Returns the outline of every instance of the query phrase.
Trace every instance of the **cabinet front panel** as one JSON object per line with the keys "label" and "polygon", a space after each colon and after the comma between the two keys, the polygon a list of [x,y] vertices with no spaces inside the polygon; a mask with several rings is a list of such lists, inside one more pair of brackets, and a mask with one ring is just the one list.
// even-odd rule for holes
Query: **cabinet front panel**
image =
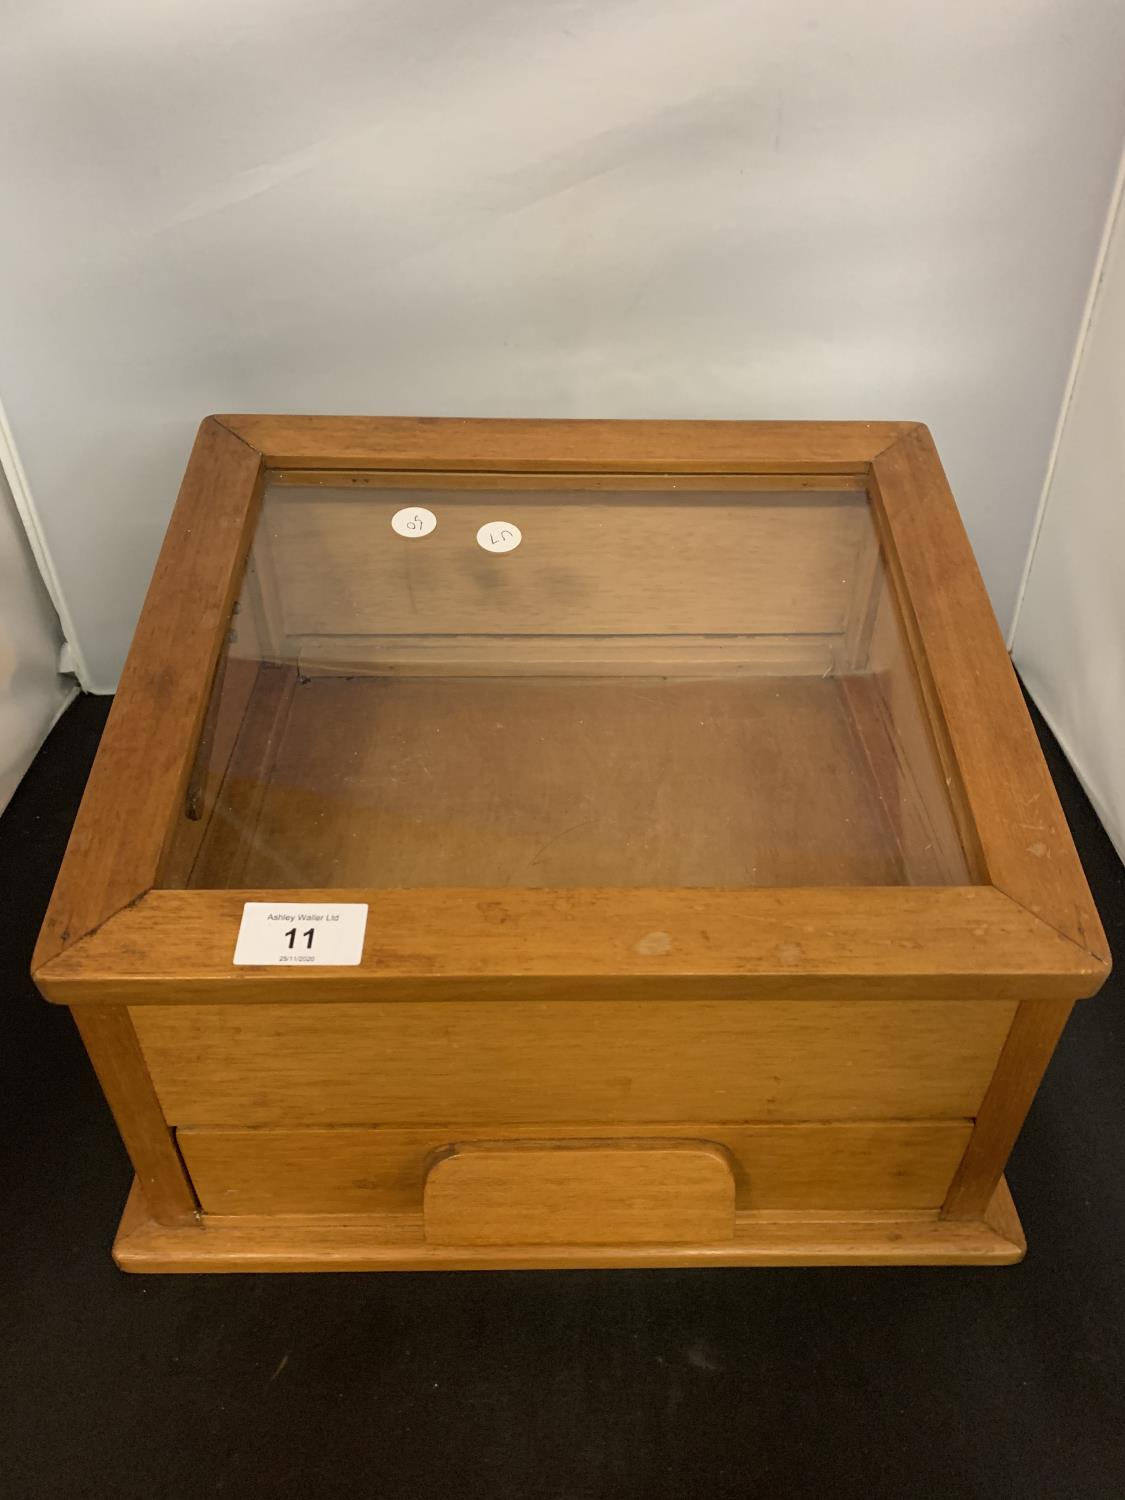
{"label": "cabinet front panel", "polygon": [[275,1126],[458,1123],[602,1123],[715,1120],[760,1122],[975,1117],[1015,1012],[1015,1003],[982,1001],[491,1001],[134,1007],[130,1013],[169,1125]]}
{"label": "cabinet front panel", "polygon": [[[214,1215],[420,1213],[426,1168],[436,1151],[472,1139],[528,1141],[543,1135],[535,1126],[447,1124],[404,1128],[312,1128],[297,1130],[190,1127],[179,1130],[176,1137],[204,1212]],[[768,1125],[692,1124],[630,1127],[630,1136],[714,1143],[726,1149],[734,1171],[737,1209],[893,1210],[939,1208],[972,1131],[969,1120]],[[556,1136],[562,1140],[604,1139],[605,1126],[558,1126]]]}

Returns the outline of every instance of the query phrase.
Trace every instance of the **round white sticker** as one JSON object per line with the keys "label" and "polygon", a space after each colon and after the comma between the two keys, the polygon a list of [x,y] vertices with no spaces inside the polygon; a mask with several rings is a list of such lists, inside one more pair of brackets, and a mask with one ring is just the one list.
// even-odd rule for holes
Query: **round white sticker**
{"label": "round white sticker", "polygon": [[392,528],[397,534],[409,538],[415,538],[427,535],[435,530],[437,523],[436,515],[430,510],[420,507],[407,507],[396,512],[391,519]]}
{"label": "round white sticker", "polygon": [[505,521],[492,521],[478,528],[477,537],[478,543],[484,550],[495,553],[506,553],[518,547],[522,540],[522,534],[519,528],[513,523]]}

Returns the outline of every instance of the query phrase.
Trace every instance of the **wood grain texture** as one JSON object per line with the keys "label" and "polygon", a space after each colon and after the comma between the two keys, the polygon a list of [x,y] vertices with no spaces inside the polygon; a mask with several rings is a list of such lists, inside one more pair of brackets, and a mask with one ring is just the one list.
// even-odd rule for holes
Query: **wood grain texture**
{"label": "wood grain texture", "polygon": [[[1018,1259],[1023,1239],[999,1175],[1073,1000],[1098,989],[1109,967],[1105,941],[929,434],[916,424],[560,423],[232,416],[203,424],[35,958],[36,981],[51,999],[96,1007],[78,1020],[153,1208],[134,1203],[118,1256],[131,1266],[275,1268],[458,1265],[967,1262]],[[243,866],[267,825],[252,774],[243,816],[221,834],[217,817],[182,850],[176,841],[194,753],[268,466],[332,475],[277,502],[287,514],[338,518],[285,536],[263,534],[243,597],[255,610],[251,662],[278,660],[323,632],[376,637],[363,589],[325,591],[290,562],[313,544],[339,577],[370,581],[359,506],[453,489],[464,516],[494,493],[565,531],[578,488],[607,519],[609,546],[560,579],[530,544],[506,560],[474,555],[460,594],[393,567],[377,588],[400,636],[416,637],[412,600],[509,624],[513,592],[527,635],[558,628],[558,605],[604,629],[616,610],[661,636],[678,627],[694,639],[742,623],[831,642],[831,662],[869,671],[882,702],[857,735],[878,803],[847,814],[918,879],[976,879],[977,885],[856,888],[854,867],[815,888],[795,869],[789,887],[734,888],[735,866],[689,890],[642,845],[641,872],[664,886],[622,890],[607,867],[601,888],[564,888],[598,862],[563,829],[546,889],[506,889],[504,873],[478,872],[481,888],[371,889],[367,868],[332,872],[354,886],[321,891],[269,868],[249,891],[153,889],[160,878],[188,879],[200,859]],[[427,1247],[417,1212],[188,1223],[195,1205],[168,1127],[397,1127],[420,1131],[455,1114],[459,1128],[608,1127],[625,1135],[718,1115],[769,1129],[932,1119],[973,1133],[942,1210],[742,1210],[731,1241],[683,1246]],[[231,961],[243,899],[268,899],[279,880],[311,900],[365,900],[371,908],[363,963],[351,969],[236,969]],[[257,668],[232,660],[238,693],[208,728],[213,757],[229,769],[192,785],[192,806],[217,812],[249,718],[269,708],[252,760],[268,762],[290,719],[285,693],[254,703]],[[665,525],[689,487],[723,523],[719,549],[675,552],[679,530]],[[869,483],[889,589],[867,534],[841,547],[841,517],[863,516],[855,499],[835,505],[822,485]],[[778,808],[771,848],[800,847],[802,787],[758,788]],[[891,610],[916,671],[894,679],[877,662]],[[755,509],[776,512],[755,555],[733,523]],[[955,869],[938,809],[948,794],[968,869]],[[650,593],[628,573],[638,515]],[[815,1162],[807,1193],[835,1150],[826,1137],[797,1152]],[[909,703],[922,740],[897,732],[898,703]],[[918,743],[930,744],[937,774],[913,775]],[[658,747],[660,726],[637,716],[636,741]],[[838,512],[792,546],[803,517]],[[700,826],[713,848],[724,833]]]}
{"label": "wood grain texture", "polygon": [[[346,445],[354,443],[365,455],[364,462],[382,462],[398,446],[409,453],[409,463],[426,462],[427,442],[432,436],[444,462],[450,462],[459,450],[476,453],[476,461],[495,462],[495,454],[513,441],[522,461],[534,466],[532,456],[540,450],[562,466],[558,471],[564,478],[568,466],[574,473],[578,462],[575,442],[589,438],[592,445],[583,461],[587,467],[607,454],[623,460],[638,442],[657,439],[651,460],[667,471],[668,454],[686,441],[684,452],[710,451],[716,464],[725,463],[734,446],[752,468],[782,453],[787,464],[805,447],[812,454],[814,469],[830,454],[832,464],[848,468],[840,454],[853,451],[867,456],[856,461],[862,472],[874,455],[874,490],[884,513],[897,586],[902,593],[908,586],[916,601],[907,601],[916,641],[923,655],[942,658],[937,675],[947,685],[959,662],[963,683],[958,691],[966,696],[958,711],[963,719],[997,698],[990,690],[998,671],[994,625],[987,682],[978,684],[972,646],[972,608],[968,620],[961,620],[956,588],[964,589],[966,547],[926,435],[909,424],[854,428],[842,449],[842,429],[807,424],[718,425],[716,432],[706,425],[686,424],[683,431],[662,434],[655,425],[634,424],[634,430],[617,429],[615,424],[562,424],[560,428],[538,428],[535,424],[517,424],[502,431],[487,424],[392,422],[389,427],[349,420],[246,419],[257,424],[255,431],[299,435],[298,446],[310,462],[320,463],[338,435]],[[97,776],[91,789],[89,812],[76,830],[75,857],[67,861],[62,877],[59,900],[54,904],[36,964],[42,987],[56,998],[80,998],[79,990],[89,990],[88,999],[120,999],[142,971],[150,972],[158,943],[162,948],[171,934],[154,930],[152,937],[157,941],[148,943],[125,908],[110,922],[111,932],[89,940],[94,944],[87,952],[85,942],[79,942],[79,953],[61,954],[56,961],[60,945],[103,920],[107,909],[114,909],[122,897],[133,900],[145,884],[154,846],[166,835],[159,818],[145,801],[133,817],[121,819],[116,812],[116,790],[137,781],[148,789],[150,779],[139,768],[127,775],[112,774],[106,783]],[[914,984],[919,971],[974,983],[971,965],[963,963],[956,934],[947,930],[947,894],[935,899],[932,917],[882,893],[860,893],[854,903],[843,892],[843,904],[852,906],[843,914],[842,931],[844,977],[871,969],[873,992],[879,992],[879,980],[890,973],[888,958],[905,958],[904,982]],[[1002,979],[997,994],[1016,994],[1018,984],[1024,984],[1023,994],[1034,994],[1029,982],[1036,965],[1043,964],[1041,994],[1089,994],[1105,976],[1102,952],[1088,953],[1080,949],[1075,958],[1072,972],[1064,974],[1060,951],[1042,937],[1034,939],[1028,934],[1024,962],[1017,965],[1018,979],[1008,974],[1007,946],[1016,924],[993,904],[984,921],[975,921],[973,934],[985,983],[996,974]],[[807,946],[812,949],[813,984],[828,982],[814,939],[806,943],[809,926],[826,914],[820,897],[809,908],[802,893],[795,896],[786,937],[764,956],[760,951],[752,955],[750,967],[759,966],[759,972],[773,985],[783,976],[777,972],[776,953],[792,953],[796,945],[803,956]],[[230,481],[229,457],[235,466],[247,465],[257,474],[257,460],[246,448],[228,442],[221,463],[215,457],[224,442],[214,423],[205,424],[196,461],[185,485],[185,496],[213,493],[215,485],[210,483],[220,469]],[[163,587],[154,590],[146,616],[154,616],[145,629],[174,639],[178,662],[194,660],[183,644],[193,636],[169,629],[168,609],[156,610],[166,591],[181,598],[181,608],[198,614],[198,595],[181,586],[182,557],[168,567],[176,576],[174,589],[166,578]],[[176,762],[177,774],[157,776],[164,791],[178,787],[188,746],[180,746],[176,735],[165,733],[154,746],[145,742],[145,756],[170,757]],[[184,999],[200,992],[190,987],[202,982],[203,974],[190,970],[185,974],[173,975],[168,985],[158,976],[153,999],[170,1000],[176,993]],[[178,918],[188,915],[195,940],[217,915],[210,898],[200,894],[192,909],[178,913]],[[914,957],[904,957],[908,942],[891,943],[889,954],[879,937],[899,920],[909,921],[915,950]],[[975,736],[979,754],[991,755],[994,743],[1010,749],[1006,739],[996,740],[987,712],[981,721],[984,728]],[[218,548],[210,535],[208,568],[218,568],[225,575],[235,570],[221,545]],[[248,981],[239,998],[253,998],[258,977],[234,975],[225,963],[212,964],[209,972]],[[149,906],[147,896],[141,902],[145,918],[161,929],[170,908],[159,900]],[[1035,765],[1038,755],[1025,731],[1017,756]],[[977,614],[983,597],[969,563],[969,595]],[[743,914],[752,932],[764,907],[752,900]],[[1048,859],[1051,846],[1044,840],[1047,856],[1037,851],[1037,839],[1022,849],[1028,861]],[[142,857],[131,874],[130,859],[117,860],[120,849],[140,849]],[[985,772],[991,784],[1008,777],[1009,754],[996,757],[1006,764],[1003,773]],[[201,546],[192,541],[187,511],[183,513],[188,536],[180,539],[190,560],[192,546]],[[999,803],[991,816],[995,834],[1007,824]],[[631,914],[615,910],[617,903],[607,895],[604,908],[607,919]],[[442,955],[439,965],[449,971],[463,960],[463,955]],[[270,976],[280,994],[293,983],[294,976]],[[130,723],[151,714],[151,705],[130,710]],[[902,560],[915,551],[925,561],[914,561],[908,579]],[[423,916],[432,915],[434,931],[444,931],[442,914],[422,912]],[[961,915],[970,921],[985,915],[979,903],[972,914],[963,907]],[[552,923],[543,929],[546,942],[553,942],[558,933]],[[82,917],[83,903],[96,902],[97,914]],[[89,862],[80,857],[80,848],[98,845]],[[64,913],[75,904],[80,917],[72,924]],[[951,652],[944,643],[946,636],[958,637],[957,649]],[[543,972],[544,955],[538,955],[531,972]],[[367,968],[351,976],[354,983],[366,982]],[[138,680],[137,697],[146,696],[144,680]],[[122,693],[119,711],[132,695],[131,689]],[[945,590],[951,603],[934,602]],[[936,649],[930,651],[929,634],[935,635]],[[1000,951],[989,952],[995,935]],[[170,952],[185,951],[173,940]],[[745,974],[747,965],[739,961],[736,970]],[[336,974],[329,982],[334,987],[342,983]],[[1031,778],[1044,778],[1041,765]],[[348,461],[337,451],[333,462]],[[1009,698],[1013,690],[1010,677],[1006,680]],[[929,604],[919,607],[924,595],[929,595]],[[666,922],[652,929],[667,932]],[[672,448],[660,444],[670,437]],[[685,908],[681,916],[696,916]],[[132,752],[131,766],[140,758]],[[1015,900],[1023,899],[1012,886]],[[704,964],[714,973],[714,962]],[[946,544],[953,536],[952,552]],[[718,914],[718,925],[723,925],[722,913]],[[117,742],[110,734],[107,745]],[[935,711],[942,711],[935,697]],[[107,829],[104,840],[98,830]]]}
{"label": "wood grain texture", "polygon": [[[480,494],[468,491],[281,490],[267,494],[259,540],[267,544],[286,636],[432,634],[673,637],[682,635],[843,634],[852,595],[862,580],[873,530],[866,497],[850,493],[814,495],[595,492]],[[479,527],[497,518],[497,509],[523,532],[519,549],[501,556],[488,555],[475,542]],[[390,520],[399,508],[423,502],[441,518],[423,542],[394,534]]]}
{"label": "wood grain texture", "polygon": [[1015,1259],[1021,1259],[1026,1251],[1026,1241],[1016,1208],[1005,1179],[1002,1175],[987,1205],[981,1221],[1000,1238],[1010,1244],[1017,1252]]}
{"label": "wood grain texture", "polygon": [[274,891],[153,891],[42,969],[36,979],[45,996],[60,1003],[196,1004],[317,1003],[366,998],[385,1000],[586,997],[604,999],[859,998],[884,1000],[1074,998],[1098,988],[1105,968],[1008,898],[987,886],[877,889],[537,890],[301,891],[310,902],[365,902],[370,906],[363,962],[354,968],[235,968],[232,959],[244,902],[277,900]]}
{"label": "wood grain texture", "polygon": [[734,1183],[726,1151],[710,1142],[649,1139],[604,1141],[557,1140],[460,1142],[446,1149],[428,1166],[423,1193],[423,1233],[428,1243],[452,1245],[548,1245],[713,1243],[734,1239]]}
{"label": "wood grain texture", "polygon": [[875,456],[914,427],[914,423],[546,420],[250,415],[222,415],[215,419],[258,451],[272,468],[476,470],[562,472],[636,472],[865,473]]}
{"label": "wood grain texture", "polygon": [[993,1196],[997,1184],[1072,1008],[1070,1003],[1045,1000],[1023,1001],[1018,1009],[992,1079],[978,1113],[973,1133],[950,1189],[944,1208],[945,1215],[954,1218],[980,1218]]}
{"label": "wood grain texture", "polygon": [[975,1117],[1011,1023],[1015,1006],[1001,1002],[775,1001],[495,1001],[382,1003],[371,1000],[351,1005],[228,1007],[142,1006],[131,1013],[168,1121],[178,1125],[249,1125],[422,1124],[443,1118],[469,1123],[559,1122],[651,1122],[714,1118],[756,1121]]}
{"label": "wood grain texture", "polygon": [[172,1225],[194,1222],[197,1212],[196,1200],[156,1096],[129,1015],[123,1008],[89,1007],[73,1016],[142,1187],[152,1217],[161,1224]]}
{"label": "wood grain texture", "polygon": [[968,541],[929,432],[919,426],[878,457],[872,465],[873,497],[884,518],[889,565],[897,578],[905,615],[912,620],[972,812],[987,874],[992,883],[1075,943],[1084,957],[1100,965],[1099,981],[1108,973],[1109,957],[1103,932]]}
{"label": "wood grain texture", "polygon": [[586,1267],[647,1267],[889,1265],[1004,1265],[1020,1261],[1026,1247],[1003,1181],[984,1220],[941,1220],[935,1212],[841,1215],[748,1213],[736,1215],[734,1239],[717,1243],[667,1247],[646,1245],[467,1247],[434,1246],[423,1241],[421,1215],[205,1218],[200,1228],[166,1229],[150,1219],[136,1185],[113,1250],[116,1262],[124,1271],[165,1273],[513,1269],[560,1269]]}
{"label": "wood grain texture", "polygon": [[188,776],[249,538],[261,467],[260,456],[216,422],[206,421],[200,429],[69,844],[33,960],[34,972],[152,886],[166,838],[181,813]]}
{"label": "wood grain texture", "polygon": [[224,888],[622,887],[887,886],[910,881],[878,787],[853,730],[848,701],[836,679],[816,676],[665,679],[614,677],[392,677],[311,679],[292,688],[283,727],[273,734],[271,759],[251,744],[251,725],[215,803],[216,838],[205,843],[189,878],[193,887]]}
{"label": "wood grain texture", "polygon": [[[211,1215],[420,1213],[426,1164],[434,1153],[472,1132],[457,1123],[414,1127],[247,1128],[189,1127],[177,1131],[177,1141],[203,1211]],[[665,1135],[715,1142],[729,1153],[739,1208],[846,1210],[938,1209],[942,1204],[973,1127],[969,1121],[871,1121],[774,1125],[726,1123],[629,1124],[634,1138]],[[543,1133],[530,1124],[499,1125],[491,1122],[476,1131],[491,1138],[521,1140]],[[571,1140],[605,1136],[605,1125],[552,1126],[553,1136]]]}

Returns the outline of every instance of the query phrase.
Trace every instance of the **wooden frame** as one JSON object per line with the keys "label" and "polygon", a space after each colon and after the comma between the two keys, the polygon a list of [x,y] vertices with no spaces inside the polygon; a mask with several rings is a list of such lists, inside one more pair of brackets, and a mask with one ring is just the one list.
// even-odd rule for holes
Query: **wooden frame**
{"label": "wooden frame", "polygon": [[[1109,971],[1105,939],[929,431],[915,423],[565,422],[226,416],[203,421],[34,959],[35,980],[48,999],[73,1006],[143,1183],[148,1213],[162,1228],[141,1227],[135,1202],[123,1244],[163,1245],[195,1211],[192,1190],[144,1066],[127,1007],[148,1004],[342,1001],[372,994],[388,999],[573,995],[765,999],[968,997],[1021,1002],[1017,1018],[940,1220],[878,1251],[846,1252],[848,1232],[812,1233],[806,1259],[1012,1258],[1011,1216],[999,1182],[1006,1157],[1073,1000],[1095,992]],[[764,475],[775,488],[866,487],[977,883],[968,886],[816,889],[333,892],[330,899],[364,899],[372,908],[364,963],[345,970],[238,971],[230,961],[243,902],[269,893],[157,889],[157,875],[169,831],[182,807],[201,725],[267,476],[361,484],[368,475],[486,475],[505,485],[531,473],[595,485],[642,483],[641,475],[705,475],[747,484]],[[800,1261],[791,1233],[780,1250],[741,1231],[717,1259]],[[269,1250],[254,1264],[337,1264],[338,1257],[309,1250],[289,1256]],[[659,952],[644,947],[645,934],[681,931],[689,908],[691,932]],[[419,926],[443,933],[433,952],[417,954]],[[962,1231],[939,1227],[972,1220],[977,1238],[970,1254]],[[374,1250],[344,1257],[346,1265],[387,1263]],[[484,1263],[555,1263],[525,1253]],[[647,1250],[618,1263],[662,1263]],[[248,1264],[243,1248],[232,1248],[226,1264]]]}

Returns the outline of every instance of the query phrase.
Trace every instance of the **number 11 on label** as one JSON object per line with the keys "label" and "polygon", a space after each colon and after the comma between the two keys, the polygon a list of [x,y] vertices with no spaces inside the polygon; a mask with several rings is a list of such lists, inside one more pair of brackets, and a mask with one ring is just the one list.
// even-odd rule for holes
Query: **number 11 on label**
{"label": "number 11 on label", "polygon": [[287,903],[245,902],[233,957],[234,965],[273,966],[308,966],[312,965],[355,966],[362,961],[368,906],[362,903],[305,903],[297,899]]}

